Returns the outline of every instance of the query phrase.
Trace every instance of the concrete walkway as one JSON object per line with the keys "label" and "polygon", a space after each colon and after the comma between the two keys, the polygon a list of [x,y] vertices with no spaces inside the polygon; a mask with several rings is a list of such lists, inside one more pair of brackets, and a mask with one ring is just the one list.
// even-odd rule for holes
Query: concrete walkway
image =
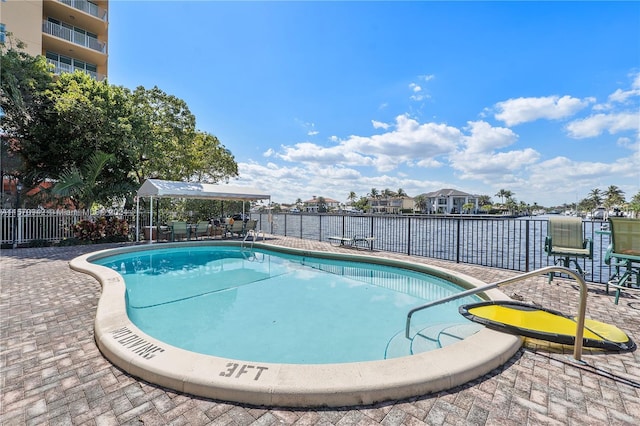
{"label": "concrete walkway", "polygon": [[[93,340],[93,320],[101,289],[95,278],[69,270],[68,261],[81,254],[118,245],[6,250],[0,251],[0,356],[1,378],[0,425],[48,424],[127,425],[161,425],[172,424],[207,425],[266,425],[279,424],[312,425],[538,425],[640,425],[640,350],[630,353],[607,353],[585,350],[582,364],[572,362],[572,349],[529,339],[511,361],[482,378],[446,392],[371,406],[339,409],[291,409],[254,407],[193,397],[139,381],[111,365],[99,352]],[[619,326],[640,344],[640,294],[624,294],[619,305],[598,286],[590,286],[587,317]],[[549,285],[542,276],[503,289],[508,295],[568,313],[577,313],[578,293],[574,282],[557,278]],[[412,257],[411,260],[444,267],[474,276],[488,283],[515,275],[510,271]],[[329,244],[292,238],[274,238],[270,243],[315,250],[355,251],[351,249],[333,248]],[[401,255],[373,251],[372,255],[408,259]]]}

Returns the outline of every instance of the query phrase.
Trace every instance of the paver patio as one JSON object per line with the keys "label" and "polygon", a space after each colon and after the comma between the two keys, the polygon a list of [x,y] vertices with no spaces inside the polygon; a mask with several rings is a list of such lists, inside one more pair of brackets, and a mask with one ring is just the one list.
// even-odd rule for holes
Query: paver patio
{"label": "paver patio", "polygon": [[[99,283],[90,276],[69,270],[68,261],[81,254],[118,245],[6,249],[0,252],[0,356],[1,378],[0,425],[44,424],[133,425],[187,424],[192,425],[261,425],[284,424],[307,425],[523,425],[552,424],[589,425],[640,425],[640,349],[630,353],[604,353],[584,349],[583,364],[572,362],[572,348],[553,346],[530,339],[507,364],[476,380],[446,392],[362,407],[296,409],[257,407],[193,397],[140,381],[115,367],[100,354],[93,339],[93,320],[101,289]],[[640,344],[640,294],[626,293],[615,306],[612,295],[604,294],[602,286],[590,285],[587,317],[617,325]],[[558,277],[549,285],[545,275],[503,288],[508,295],[568,313],[577,312],[578,292],[575,283]],[[412,257],[412,261],[432,264],[474,276],[488,283],[515,275],[512,271]],[[331,247],[328,243],[277,236],[268,243],[315,250],[354,251],[348,248]],[[374,251],[375,256],[385,256],[407,260],[407,256]]]}

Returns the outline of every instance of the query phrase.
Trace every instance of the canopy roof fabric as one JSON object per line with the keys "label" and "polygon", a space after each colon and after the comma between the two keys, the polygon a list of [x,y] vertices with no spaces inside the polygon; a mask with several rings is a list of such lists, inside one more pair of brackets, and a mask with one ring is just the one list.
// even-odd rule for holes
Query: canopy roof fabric
{"label": "canopy roof fabric", "polygon": [[147,179],[142,185],[137,192],[137,197],[162,197],[223,200],[240,200],[244,201],[264,199],[270,199],[270,195],[259,191],[253,188],[229,185],[221,185],[191,182],[170,181],[154,179]]}

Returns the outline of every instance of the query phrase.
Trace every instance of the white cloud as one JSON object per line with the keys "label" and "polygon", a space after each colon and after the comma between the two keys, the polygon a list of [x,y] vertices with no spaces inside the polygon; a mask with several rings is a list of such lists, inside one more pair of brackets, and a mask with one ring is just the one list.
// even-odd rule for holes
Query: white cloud
{"label": "white cloud", "polygon": [[592,98],[580,99],[569,96],[548,96],[546,97],[535,97],[510,99],[496,104],[494,108],[498,111],[494,117],[507,125],[511,126],[540,119],[562,119],[573,115],[596,100]]}
{"label": "white cloud", "polygon": [[492,183],[500,179],[504,179],[504,174],[521,174],[525,172],[526,166],[533,164],[540,159],[540,155],[536,150],[529,148],[522,150],[517,150],[505,152],[489,153],[482,153],[467,151],[457,153],[451,157],[451,166],[462,173],[460,177],[464,179],[477,179],[487,183]]}
{"label": "white cloud", "polygon": [[468,136],[465,136],[464,139],[468,152],[485,152],[506,147],[516,142],[518,137],[511,129],[500,127],[493,127],[488,123],[484,121],[468,122],[468,129],[472,133]]}
{"label": "white cloud", "polygon": [[489,184],[498,181],[502,181],[506,178],[517,181],[517,175],[523,172],[526,167],[539,159],[540,154],[531,148],[501,152],[497,150],[510,146],[516,142],[518,137],[511,129],[500,127],[493,127],[485,121],[467,122],[467,129],[471,134],[463,137],[464,143],[459,151],[449,157],[451,166],[460,173],[461,179],[477,179]]}
{"label": "white cloud", "polygon": [[387,123],[386,123],[374,120],[371,120],[372,122],[373,127],[377,129],[380,128],[384,129],[385,130],[389,128],[391,126]]}
{"label": "white cloud", "polygon": [[619,89],[609,96],[608,101],[611,102],[618,102],[623,103],[627,102],[629,98],[633,97],[640,96],[640,73],[636,73],[631,84],[631,89],[626,91]]}
{"label": "white cloud", "polygon": [[[416,101],[421,101],[430,98],[430,95],[424,92],[422,86],[412,81],[409,85],[410,90],[414,93],[410,97],[411,100]],[[435,75],[420,75],[417,79],[427,82],[433,79]]]}
{"label": "white cloud", "polygon": [[404,163],[411,164],[429,164],[435,158],[455,151],[461,140],[461,132],[456,128],[444,124],[430,123],[421,124],[415,120],[403,115],[396,117],[395,129],[371,136],[351,136],[345,140],[340,140],[336,146],[326,147],[310,142],[299,143],[292,146],[285,146],[278,156],[282,159],[289,162],[298,162],[315,163],[319,165],[374,166],[379,171],[390,171]]}
{"label": "white cloud", "polygon": [[586,118],[573,121],[565,127],[570,137],[578,139],[598,136],[607,130],[610,134],[615,134],[622,131],[631,130],[640,131],[640,112],[622,112],[611,114],[596,114]]}

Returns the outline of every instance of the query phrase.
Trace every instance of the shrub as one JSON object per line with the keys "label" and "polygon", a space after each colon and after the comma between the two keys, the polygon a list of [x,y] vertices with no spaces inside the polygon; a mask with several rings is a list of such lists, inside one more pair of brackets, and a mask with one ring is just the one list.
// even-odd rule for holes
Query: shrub
{"label": "shrub", "polygon": [[83,220],[74,225],[73,230],[75,238],[81,241],[88,241],[96,243],[101,242],[122,242],[128,240],[129,226],[126,220],[115,217],[101,217],[93,221],[87,220]]}
{"label": "shrub", "polygon": [[49,247],[51,244],[51,242],[47,240],[41,239],[37,239],[29,241],[28,246],[28,247],[32,248],[39,247]]}

